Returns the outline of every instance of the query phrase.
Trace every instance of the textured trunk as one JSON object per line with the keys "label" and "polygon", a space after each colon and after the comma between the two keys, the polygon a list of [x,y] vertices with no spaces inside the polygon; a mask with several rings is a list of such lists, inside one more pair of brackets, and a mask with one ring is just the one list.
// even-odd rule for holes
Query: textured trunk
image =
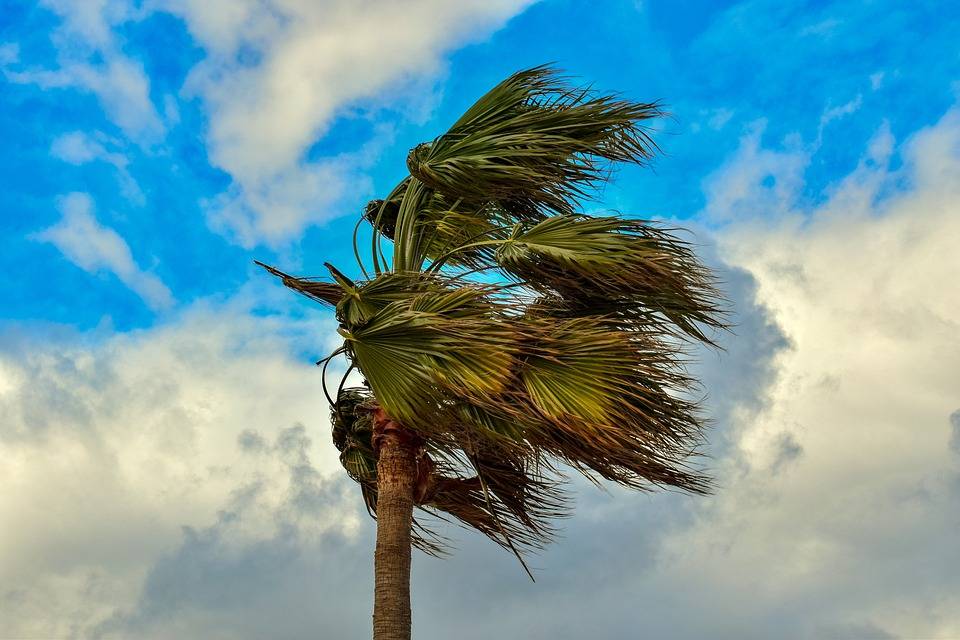
{"label": "textured trunk", "polygon": [[374,445],[379,451],[377,467],[377,535],[375,557],[375,598],[373,618],[374,640],[411,640],[410,578],[411,556],[411,533],[415,486],[417,479],[417,455],[419,446],[414,435],[387,417],[379,408],[374,415]]}

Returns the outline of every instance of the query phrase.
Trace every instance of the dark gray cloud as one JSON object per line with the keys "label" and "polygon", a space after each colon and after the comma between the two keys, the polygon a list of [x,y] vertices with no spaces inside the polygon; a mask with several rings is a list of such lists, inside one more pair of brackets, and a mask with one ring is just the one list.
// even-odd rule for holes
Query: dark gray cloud
{"label": "dark gray cloud", "polygon": [[951,427],[951,431],[949,444],[952,451],[956,453],[960,454],[960,408],[951,414],[949,420]]}
{"label": "dark gray cloud", "polygon": [[826,626],[818,630],[817,636],[825,640],[897,640],[899,637],[875,626],[869,623],[864,624],[843,624]]}
{"label": "dark gray cloud", "polygon": [[[699,252],[717,275],[730,304],[730,331],[719,333],[717,342],[722,350],[703,348],[698,350],[692,370],[703,383],[707,396],[706,406],[710,417],[717,425],[712,435],[711,454],[716,457],[726,454],[732,433],[729,428],[735,412],[757,413],[767,404],[767,390],[776,377],[775,356],[784,350],[791,348],[791,343],[770,313],[757,302],[757,285],[753,276],[743,269],[727,264],[719,257],[713,243],[699,248]],[[698,232],[698,240],[704,241],[705,231]]]}

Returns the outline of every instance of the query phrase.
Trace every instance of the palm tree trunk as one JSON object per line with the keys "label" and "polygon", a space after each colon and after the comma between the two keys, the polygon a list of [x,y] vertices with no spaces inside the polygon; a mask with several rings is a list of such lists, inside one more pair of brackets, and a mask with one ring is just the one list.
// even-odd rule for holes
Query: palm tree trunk
{"label": "palm tree trunk", "polygon": [[375,597],[373,619],[373,640],[411,640],[410,578],[411,556],[411,533],[415,486],[417,478],[417,453],[419,446],[415,435],[387,417],[381,408],[374,411],[374,443],[379,452],[377,467],[377,535],[375,555]]}

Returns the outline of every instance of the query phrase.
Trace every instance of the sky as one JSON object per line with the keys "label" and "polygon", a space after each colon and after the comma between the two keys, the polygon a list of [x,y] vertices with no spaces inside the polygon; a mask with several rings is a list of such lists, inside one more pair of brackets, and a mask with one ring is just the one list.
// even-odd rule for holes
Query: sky
{"label": "sky", "polygon": [[590,206],[689,228],[699,252],[721,275],[737,326],[690,366],[705,384],[711,428],[708,463],[718,487],[710,498],[595,488],[576,480],[577,505],[558,542],[530,560],[537,582],[531,584],[514,558],[475,533],[449,528],[457,548],[446,560],[414,555],[414,635],[421,640],[503,638],[949,639],[960,634],[960,227],[960,6],[935,1],[716,1],[432,0],[0,0],[0,523],[0,638],[369,638],[374,524],[338,464],[315,362],[339,344],[333,314],[292,295],[252,264],[257,258],[298,274],[321,274],[326,260],[356,274],[349,236],[362,206],[404,176],[406,150],[441,133],[485,90],[515,70],[550,62],[588,83],[638,101],[662,100],[671,115],[656,126],[663,153],[650,168],[624,168]]}

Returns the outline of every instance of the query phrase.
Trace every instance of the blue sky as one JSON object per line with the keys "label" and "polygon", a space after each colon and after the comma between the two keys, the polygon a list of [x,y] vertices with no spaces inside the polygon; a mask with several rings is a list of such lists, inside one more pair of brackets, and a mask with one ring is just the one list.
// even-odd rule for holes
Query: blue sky
{"label": "blue sky", "polygon": [[[550,2],[533,5],[483,41],[450,50],[430,77],[416,86],[373,88],[372,95],[341,101],[324,121],[296,142],[305,162],[376,147],[354,172],[363,178],[330,202],[317,204],[326,225],[301,223],[275,243],[254,238],[239,246],[228,232],[212,230],[203,205],[228,190],[232,177],[213,160],[204,142],[215,114],[183,86],[188,74],[204,57],[203,45],[192,38],[186,22],[160,10],[117,25],[110,31],[119,55],[140,69],[149,83],[150,113],[125,124],[93,90],[77,84],[45,88],[28,79],[58,68],[58,55],[97,66],[106,64],[95,45],[72,44],[59,54],[55,41],[76,37],[56,33],[63,25],[55,10],[10,1],[3,6],[8,80],[2,85],[4,146],[0,161],[8,185],[2,194],[4,254],[16,266],[0,282],[7,318],[64,323],[89,329],[107,315],[118,329],[149,326],[157,315],[114,277],[92,278],[52,246],[28,238],[59,220],[58,198],[73,191],[91,195],[99,222],[121,234],[139,266],[157,275],[179,303],[235,290],[249,278],[250,257],[298,263],[308,272],[316,272],[325,259],[349,266],[352,261],[342,242],[363,202],[388,189],[403,172],[406,149],[443,131],[478,95],[515,69],[551,62],[597,86],[643,100],[662,99],[673,114],[659,139],[666,153],[654,170],[628,169],[600,204],[644,216],[691,218],[705,207],[702,179],[737,146],[744,126],[764,120],[763,140],[777,148],[789,137],[818,154],[805,173],[804,197],[815,201],[827,183],[855,167],[865,142],[883,121],[897,137],[935,120],[953,103],[960,59],[946,54],[958,30],[958,15],[944,15],[943,5],[890,6],[884,3],[651,3],[609,2],[600,12],[592,3]],[[77,146],[95,144],[101,151],[70,160],[57,156],[55,143],[73,134]],[[46,304],[29,291],[43,281]]]}
{"label": "blue sky", "polygon": [[[704,353],[697,372],[705,378],[717,427],[712,451],[724,491],[697,505],[680,497],[585,493],[567,538],[539,560],[544,584],[526,585],[508,559],[472,540],[446,565],[423,561],[415,592],[423,638],[451,637],[457,619],[477,619],[464,638],[487,637],[486,609],[527,630],[513,637],[582,637],[568,611],[584,573],[654,607],[646,630],[662,637],[700,637],[709,628],[726,637],[910,637],[960,636],[960,582],[939,568],[958,559],[951,533],[960,520],[958,297],[943,287],[959,277],[960,163],[960,9],[943,2],[618,1],[370,2],[131,0],[0,0],[0,246],[4,267],[0,273],[0,452],[15,462],[1,475],[21,492],[0,505],[2,520],[21,523],[24,531],[0,549],[0,614],[0,636],[197,637],[222,626],[236,637],[291,637],[323,623],[245,585],[265,580],[287,600],[333,588],[323,573],[341,576],[343,592],[315,612],[353,611],[328,637],[354,637],[367,624],[367,575],[346,561],[365,562],[371,524],[359,517],[351,488],[340,486],[313,361],[336,342],[331,317],[282,291],[251,263],[256,258],[304,274],[322,274],[325,260],[356,272],[349,238],[359,210],[404,175],[407,149],[442,132],[477,96],[514,70],[550,62],[588,83],[639,100],[662,100],[670,112],[656,136],[664,152],[652,168],[625,168],[592,206],[663,219],[694,229],[705,256],[723,273],[740,323],[724,354]],[[627,637],[633,602],[586,597],[582,617],[605,616],[597,637]],[[465,591],[487,603],[470,609],[431,588],[432,581],[463,581],[480,569],[490,573]],[[595,537],[632,548],[625,568]],[[261,608],[256,626],[241,612]],[[77,496],[102,495],[113,507]],[[755,588],[769,594],[750,605]]]}

